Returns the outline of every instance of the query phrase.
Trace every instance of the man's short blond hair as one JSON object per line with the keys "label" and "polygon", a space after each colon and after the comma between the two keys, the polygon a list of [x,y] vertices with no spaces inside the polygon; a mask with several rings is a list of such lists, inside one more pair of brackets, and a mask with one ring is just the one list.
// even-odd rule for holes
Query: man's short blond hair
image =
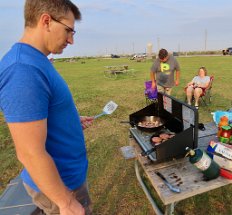
{"label": "man's short blond hair", "polygon": [[25,27],[35,27],[37,24],[40,17],[43,13],[47,13],[58,20],[66,17],[66,16],[68,12],[72,12],[75,18],[75,20],[81,20],[81,14],[78,7],[69,0],[26,0],[25,3],[24,9]]}

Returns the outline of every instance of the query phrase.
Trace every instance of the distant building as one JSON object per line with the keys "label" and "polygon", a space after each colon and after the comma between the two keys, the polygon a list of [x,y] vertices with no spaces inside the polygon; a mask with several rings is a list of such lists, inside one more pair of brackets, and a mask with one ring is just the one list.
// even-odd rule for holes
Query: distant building
{"label": "distant building", "polygon": [[152,57],[153,51],[153,44],[152,43],[148,43],[147,46],[147,57],[150,57],[148,58]]}

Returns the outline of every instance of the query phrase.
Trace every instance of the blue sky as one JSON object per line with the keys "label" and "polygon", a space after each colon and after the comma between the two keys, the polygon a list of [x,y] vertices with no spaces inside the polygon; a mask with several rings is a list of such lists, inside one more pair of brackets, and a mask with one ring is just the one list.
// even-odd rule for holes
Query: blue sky
{"label": "blue sky", "polygon": [[[232,46],[232,30],[231,26],[232,16],[232,0],[109,0],[105,1],[99,0],[73,0],[78,6],[82,14],[82,21],[76,23],[76,28],[77,32],[74,39],[75,43],[65,49],[62,55],[56,57],[89,56],[111,54],[125,54],[145,52],[148,43],[153,43],[153,52],[157,52],[158,48],[165,48],[171,51],[192,51],[217,50]],[[1,16],[0,23],[0,58],[4,55],[14,42],[18,41],[22,35],[24,23],[23,16],[23,0],[0,0],[0,12]]]}

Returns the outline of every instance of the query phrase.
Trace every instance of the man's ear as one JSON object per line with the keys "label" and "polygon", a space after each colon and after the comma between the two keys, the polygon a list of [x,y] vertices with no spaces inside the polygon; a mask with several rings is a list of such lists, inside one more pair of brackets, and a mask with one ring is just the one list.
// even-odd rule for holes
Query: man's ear
{"label": "man's ear", "polygon": [[45,13],[41,15],[39,21],[40,24],[42,28],[46,30],[46,31],[50,31],[51,20],[52,20],[50,15],[49,15]]}

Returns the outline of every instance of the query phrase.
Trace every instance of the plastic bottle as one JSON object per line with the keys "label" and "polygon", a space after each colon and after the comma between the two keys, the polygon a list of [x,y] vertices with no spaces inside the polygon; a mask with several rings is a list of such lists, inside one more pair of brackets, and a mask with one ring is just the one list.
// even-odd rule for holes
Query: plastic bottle
{"label": "plastic bottle", "polygon": [[219,138],[222,130],[221,126],[222,127],[223,126],[228,126],[229,124],[229,120],[227,116],[223,116],[220,118],[220,122],[218,124],[218,131],[217,135]]}
{"label": "plastic bottle", "polygon": [[228,143],[230,142],[231,132],[231,127],[229,126],[222,126],[221,129],[220,136],[219,138],[220,142],[224,143]]}
{"label": "plastic bottle", "polygon": [[205,180],[209,180],[217,178],[220,174],[220,166],[208,156],[205,152],[200,149],[196,149],[194,150],[187,147],[186,150],[189,152],[185,155],[188,156],[189,156],[189,161],[203,173]]}
{"label": "plastic bottle", "polygon": [[232,145],[232,124],[228,125],[231,127],[230,132],[231,130],[231,134],[229,144]]}

